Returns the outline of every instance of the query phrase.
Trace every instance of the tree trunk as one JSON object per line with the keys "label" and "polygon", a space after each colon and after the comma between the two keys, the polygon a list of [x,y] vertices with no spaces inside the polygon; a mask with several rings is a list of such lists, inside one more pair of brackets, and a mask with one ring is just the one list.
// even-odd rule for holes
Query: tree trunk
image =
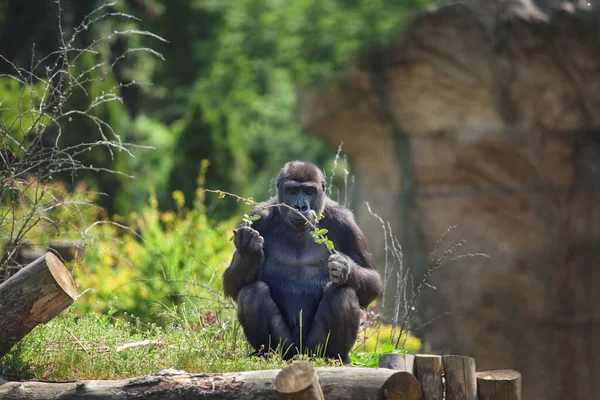
{"label": "tree trunk", "polygon": [[[85,381],[61,383],[29,382],[4,382],[0,380],[0,398],[7,400],[59,398],[63,400],[78,399],[133,399],[137,398],[152,399],[255,399],[278,399],[273,385],[279,370],[273,370],[212,374],[201,373],[195,374],[169,369],[150,375],[131,379],[107,381]],[[388,377],[397,372],[389,369],[357,368],[316,368],[318,379],[326,398],[366,400],[377,398],[378,392]]]}
{"label": "tree trunk", "polygon": [[9,351],[11,347],[40,323],[46,323],[72,304],[77,297],[78,293],[71,276],[65,267],[53,253],[47,253],[22,269],[9,279],[0,285],[0,358]]}

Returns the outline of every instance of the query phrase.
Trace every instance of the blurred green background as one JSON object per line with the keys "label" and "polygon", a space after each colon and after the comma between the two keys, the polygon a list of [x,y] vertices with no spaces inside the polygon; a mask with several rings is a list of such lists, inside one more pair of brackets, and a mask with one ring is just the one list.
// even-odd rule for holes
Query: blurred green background
{"label": "blurred green background", "polygon": [[[261,200],[273,195],[273,181],[285,162],[295,159],[310,160],[329,172],[333,169],[337,150],[302,131],[296,116],[296,88],[333,80],[337,72],[367,49],[384,44],[407,19],[425,6],[429,0],[125,0],[109,3],[93,0],[8,0],[0,4],[0,74],[18,74],[14,66],[30,70],[33,60],[42,60],[65,45],[60,40],[80,30],[71,46],[82,49],[92,44],[97,53],[85,52],[72,61],[72,77],[83,71],[90,75],[63,105],[67,108],[85,103],[118,87],[119,101],[106,101],[89,111],[109,124],[124,142],[153,147],[133,150],[134,157],[118,151],[111,155],[106,147],[98,147],[78,155],[81,163],[134,176],[84,170],[54,174],[52,184],[43,188],[55,199],[67,199],[39,214],[43,218],[23,238],[39,247],[55,238],[85,239],[86,245],[85,259],[70,267],[81,290],[90,289],[75,305],[80,311],[117,309],[152,321],[172,305],[190,298],[203,312],[220,308],[220,277],[234,250],[228,238],[248,206],[233,198],[207,195],[198,188],[218,189]],[[92,119],[75,116],[62,125],[60,146],[66,147],[102,139]],[[20,121],[22,86],[10,79],[0,79],[1,120]],[[19,204],[5,197],[5,205],[19,207],[22,220],[31,221],[27,216],[40,200]],[[49,128],[43,138],[56,138],[56,133]],[[72,207],[84,203],[98,207]],[[95,224],[97,220],[121,224]],[[96,21],[82,26],[81,21]],[[43,220],[54,221],[53,227]]]}
{"label": "blurred green background", "polygon": [[[296,87],[329,79],[363,48],[385,41],[407,17],[424,6],[429,0],[390,1],[386,0],[123,0],[115,3],[111,11],[132,14],[141,20],[113,17],[95,23],[79,36],[80,45],[115,31],[146,30],[165,38],[166,42],[142,35],[117,36],[104,41],[104,54],[82,58],[78,64],[80,68],[90,67],[100,56],[112,62],[126,48],[149,47],[162,54],[165,61],[146,52],[132,52],[115,64],[115,74],[101,82],[89,82],[91,93],[111,89],[115,83],[138,83],[121,89],[122,103],[108,103],[96,111],[128,142],[154,146],[155,150],[136,151],[134,159],[119,153],[113,161],[103,150],[89,152],[85,157],[95,165],[118,169],[136,177],[133,184],[126,178],[108,174],[77,174],[75,181],[85,179],[91,187],[107,194],[98,200],[109,212],[124,215],[147,203],[150,192],[154,189],[161,209],[171,209],[175,206],[170,193],[181,189],[188,202],[193,199],[202,159],[210,162],[206,174],[206,187],[226,190],[261,199],[269,195],[269,182],[285,162],[294,159],[310,160],[323,167],[331,165],[335,151],[302,132],[295,114]],[[8,0],[0,3],[0,54],[19,66],[28,67],[33,53],[38,60],[60,47],[57,25],[57,6],[54,0]],[[63,30],[67,33],[103,2],[62,0]],[[63,132],[65,143],[74,143],[96,131],[88,120],[75,121]],[[211,217],[224,218],[237,211],[235,200],[212,203]],[[0,98],[18,98],[20,87],[0,84]],[[12,72],[8,64],[0,61],[0,73]]]}

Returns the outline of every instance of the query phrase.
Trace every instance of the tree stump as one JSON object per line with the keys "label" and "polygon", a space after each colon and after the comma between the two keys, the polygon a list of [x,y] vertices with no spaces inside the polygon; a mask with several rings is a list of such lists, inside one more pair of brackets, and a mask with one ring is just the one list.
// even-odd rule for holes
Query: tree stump
{"label": "tree stump", "polygon": [[407,372],[412,374],[414,369],[414,365],[415,355],[411,354],[380,354],[379,359],[379,368],[387,368]]}
{"label": "tree stump", "polygon": [[71,276],[66,268],[54,254],[46,253],[22,269],[0,285],[0,357],[7,353],[14,344],[20,340],[36,326],[41,323],[46,323],[72,304],[79,295]]}
{"label": "tree stump", "polygon": [[479,400],[521,400],[521,375],[519,372],[512,370],[491,370],[489,371],[485,371],[477,372],[476,376],[477,378],[478,396]]}
{"label": "tree stump", "polygon": [[416,355],[415,360],[415,375],[420,383],[424,400],[442,400],[444,395],[444,386],[442,374],[442,357],[438,355]]}
{"label": "tree stump", "polygon": [[303,361],[299,361],[284,367],[277,375],[275,381],[275,389],[280,399],[293,400],[324,400],[324,396],[317,376],[314,368],[310,363]]}
{"label": "tree stump", "polygon": [[477,400],[477,384],[475,370],[475,360],[470,357],[451,355],[444,355],[442,359],[446,388],[446,400]]}

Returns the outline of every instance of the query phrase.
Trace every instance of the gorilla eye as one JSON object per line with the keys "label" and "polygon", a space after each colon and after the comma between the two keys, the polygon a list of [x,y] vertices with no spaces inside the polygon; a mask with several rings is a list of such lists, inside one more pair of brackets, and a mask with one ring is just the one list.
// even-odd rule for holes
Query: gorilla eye
{"label": "gorilla eye", "polygon": [[312,187],[310,187],[305,190],[306,194],[312,196],[316,194],[316,189]]}
{"label": "gorilla eye", "polygon": [[288,191],[289,194],[294,195],[298,194],[298,189],[293,187],[291,188],[289,188]]}

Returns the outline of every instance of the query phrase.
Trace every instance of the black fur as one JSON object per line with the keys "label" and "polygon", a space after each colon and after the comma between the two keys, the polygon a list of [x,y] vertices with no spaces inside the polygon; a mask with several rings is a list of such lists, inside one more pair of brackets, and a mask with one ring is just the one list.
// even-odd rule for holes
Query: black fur
{"label": "black fur", "polygon": [[[235,235],[236,250],[231,263],[224,275],[224,291],[238,302],[238,318],[251,345],[256,349],[275,349],[278,345],[291,349],[284,355],[289,358],[296,354],[301,344],[305,349],[314,352],[318,346],[325,349],[325,356],[349,362],[348,354],[357,337],[362,309],[382,294],[383,287],[381,279],[376,270],[364,236],[357,224],[352,213],[324,195],[325,179],[321,170],[312,164],[300,161],[285,164],[277,180],[278,196],[257,205],[252,212],[262,217],[251,226],[239,229]],[[325,216],[317,225],[328,230],[327,237],[334,242],[336,253],[331,256],[324,245],[315,243],[304,220],[294,211],[275,204],[284,203],[299,209],[308,219],[313,219],[304,206],[308,201],[311,209]]]}

